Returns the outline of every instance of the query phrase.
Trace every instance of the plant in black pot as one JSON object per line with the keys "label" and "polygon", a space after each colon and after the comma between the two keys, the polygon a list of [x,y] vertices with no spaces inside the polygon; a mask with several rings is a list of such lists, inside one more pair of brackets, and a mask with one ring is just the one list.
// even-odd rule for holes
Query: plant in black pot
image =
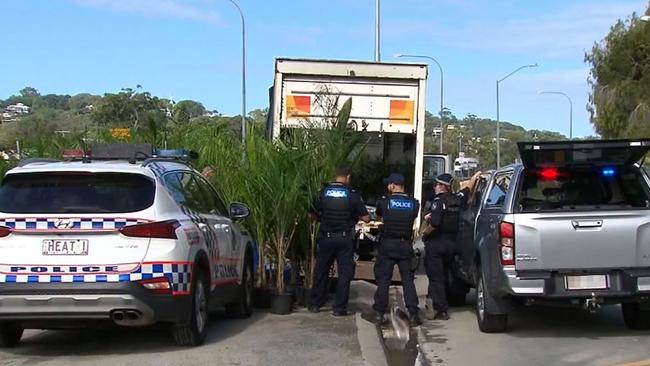
{"label": "plant in black pot", "polygon": [[309,152],[303,149],[295,148],[289,143],[276,142],[267,144],[257,150],[263,150],[262,155],[264,163],[262,189],[258,192],[262,201],[267,203],[265,210],[270,223],[267,227],[269,238],[268,246],[271,257],[274,261],[275,275],[275,292],[272,296],[271,312],[277,314],[287,314],[291,312],[294,297],[286,291],[285,270],[289,250],[298,226],[298,219],[306,215],[307,207],[307,195],[301,187],[302,174],[301,174],[304,158]]}
{"label": "plant in black pot", "polygon": [[309,306],[310,303],[311,293],[313,286],[313,282],[316,259],[315,258],[316,253],[317,237],[320,224],[315,221],[309,223],[309,231],[308,229],[309,238],[307,244],[305,257],[303,261],[304,265],[304,270],[303,295],[302,302],[304,306]]}
{"label": "plant in black pot", "polygon": [[280,229],[275,231],[276,237],[271,242],[274,253],[275,261],[275,266],[276,272],[274,277],[275,279],[275,293],[272,293],[271,298],[271,313],[283,315],[288,314],[292,311],[294,294],[287,291],[287,285],[285,273],[287,266],[287,262],[286,253],[289,247],[290,242],[289,238],[294,235],[297,224],[295,221],[292,229],[291,227],[288,237],[283,234]]}
{"label": "plant in black pot", "polygon": [[269,308],[271,300],[268,275],[270,233],[268,229],[271,224],[269,209],[274,203],[274,198],[264,194],[270,173],[267,169],[269,156],[266,151],[272,148],[270,141],[254,131],[247,135],[246,140],[242,143],[239,137],[225,132],[218,125],[210,124],[195,124],[186,128],[178,129],[172,136],[174,141],[181,146],[190,146],[199,151],[200,166],[209,166],[214,173],[207,177],[216,188],[224,200],[231,201],[246,202],[250,210],[250,216],[243,225],[256,240],[255,265],[255,288],[253,296],[253,305],[258,308]]}

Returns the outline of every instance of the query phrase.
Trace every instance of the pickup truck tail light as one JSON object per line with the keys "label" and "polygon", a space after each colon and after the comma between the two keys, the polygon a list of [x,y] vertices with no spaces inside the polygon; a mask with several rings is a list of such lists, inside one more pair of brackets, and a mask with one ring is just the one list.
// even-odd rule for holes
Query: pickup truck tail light
{"label": "pickup truck tail light", "polygon": [[514,241],[514,224],[506,222],[501,222],[499,226],[499,252],[501,265],[514,265],[515,263],[514,258],[515,254]]}
{"label": "pickup truck tail light", "polygon": [[163,221],[134,225],[125,226],[119,230],[121,234],[131,237],[160,238],[167,239],[177,239],[176,230],[180,225],[178,221],[174,220]]}

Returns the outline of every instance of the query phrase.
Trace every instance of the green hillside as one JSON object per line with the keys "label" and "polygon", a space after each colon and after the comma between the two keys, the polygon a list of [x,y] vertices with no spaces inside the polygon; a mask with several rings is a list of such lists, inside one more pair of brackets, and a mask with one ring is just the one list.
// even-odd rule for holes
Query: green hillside
{"label": "green hillside", "polygon": [[[89,140],[111,128],[129,128],[133,131],[151,131],[151,135],[172,133],[175,127],[207,123],[222,125],[228,133],[239,133],[240,116],[224,116],[216,111],[208,111],[200,102],[189,100],[175,102],[168,99],[155,97],[138,86],[134,89],[126,88],[117,93],[107,93],[101,96],[83,93],[71,96],[51,94],[42,95],[34,88],[26,87],[16,95],[0,101],[0,127],[0,151],[16,150],[16,141],[20,141],[22,149],[37,154],[64,142],[57,142],[57,137],[76,140],[84,139]],[[484,169],[496,166],[496,121],[470,114],[460,119],[447,110],[444,114],[444,152],[455,158],[461,150],[468,156],[479,158]],[[525,129],[513,123],[501,122],[501,142],[502,166],[511,163],[517,158],[516,142],[535,140],[561,140],[567,137],[554,132]],[[440,117],[427,112],[426,125],[425,152],[438,152]],[[253,110],[247,116],[249,121],[263,130],[267,110]],[[29,107],[29,113],[7,114],[7,107],[20,103]]]}

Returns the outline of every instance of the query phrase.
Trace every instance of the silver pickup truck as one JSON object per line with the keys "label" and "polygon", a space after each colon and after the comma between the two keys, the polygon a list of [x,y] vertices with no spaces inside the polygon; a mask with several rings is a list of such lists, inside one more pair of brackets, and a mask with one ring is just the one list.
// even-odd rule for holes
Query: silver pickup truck
{"label": "silver pickup truck", "polygon": [[650,182],[641,162],[650,148],[650,140],[604,140],[600,141],[578,141],[518,143],[522,162],[485,175],[479,182],[466,210],[461,215],[457,252],[450,270],[449,290],[451,303],[462,303],[470,286],[477,289],[476,311],[479,328],[484,332],[502,332],[506,330],[508,314],[513,302],[528,304],[561,304],[595,310],[604,305],[620,304],[625,323],[631,329],[650,329]]}

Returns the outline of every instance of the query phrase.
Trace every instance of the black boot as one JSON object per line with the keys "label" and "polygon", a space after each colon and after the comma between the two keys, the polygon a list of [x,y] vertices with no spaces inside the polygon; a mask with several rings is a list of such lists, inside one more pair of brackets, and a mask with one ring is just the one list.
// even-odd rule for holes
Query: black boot
{"label": "black boot", "polygon": [[309,306],[308,311],[312,313],[319,313],[320,311],[320,307],[314,305],[310,305],[312,306]]}
{"label": "black boot", "polygon": [[385,325],[389,323],[389,321],[385,313],[377,312],[375,314],[375,320],[378,325]]}
{"label": "black boot", "polygon": [[446,311],[439,311],[439,313],[438,311],[434,317],[435,320],[443,320],[445,321],[451,319]]}
{"label": "black boot", "polygon": [[410,327],[417,327],[421,325],[422,325],[422,321],[419,316],[418,314],[413,314],[409,316],[409,321]]}
{"label": "black boot", "polygon": [[334,310],[332,314],[333,316],[338,317],[345,317],[351,315],[351,313],[344,309],[340,310]]}

